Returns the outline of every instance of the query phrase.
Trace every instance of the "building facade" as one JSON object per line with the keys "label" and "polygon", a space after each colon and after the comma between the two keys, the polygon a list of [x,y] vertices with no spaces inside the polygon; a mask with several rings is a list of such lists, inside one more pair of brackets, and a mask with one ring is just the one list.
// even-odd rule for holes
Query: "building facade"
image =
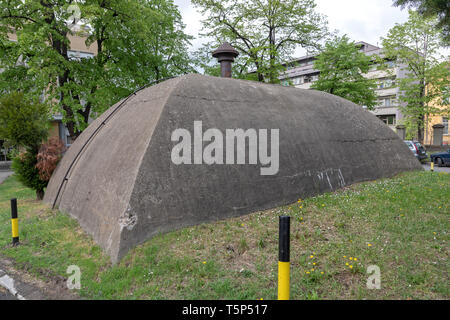
{"label": "building facade", "polygon": [[[400,103],[398,98],[399,90],[396,84],[396,79],[405,77],[405,67],[397,64],[393,61],[386,61],[388,68],[384,70],[378,70],[378,65],[372,64],[370,71],[364,76],[371,79],[376,79],[377,86],[376,93],[378,97],[378,103],[372,113],[376,115],[380,120],[384,122],[394,131],[397,124],[400,123],[403,116],[399,109]],[[318,79],[319,75],[319,71],[314,68],[315,55],[308,55],[287,63],[287,69],[280,78],[283,85],[288,85],[293,84],[296,88],[309,89],[314,81]],[[365,42],[356,42],[362,52],[369,56],[375,56],[383,57],[382,49],[378,47]]]}

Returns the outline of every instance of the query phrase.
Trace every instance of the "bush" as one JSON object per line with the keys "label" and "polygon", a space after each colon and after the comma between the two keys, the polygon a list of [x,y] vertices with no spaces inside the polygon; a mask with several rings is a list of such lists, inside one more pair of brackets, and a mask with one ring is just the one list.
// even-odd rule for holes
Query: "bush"
{"label": "bush", "polygon": [[41,143],[47,139],[48,135],[49,123],[50,117],[48,108],[46,105],[27,100],[22,92],[17,92],[3,96],[0,100],[0,139],[7,141],[9,145],[17,147],[23,147],[37,151]]}
{"label": "bush", "polygon": [[18,154],[13,157],[12,168],[18,179],[26,186],[35,190],[37,194],[37,199],[42,199],[44,194],[44,189],[48,183],[45,179],[41,179],[39,175],[39,171],[37,167],[37,156],[41,143],[47,139],[50,116],[49,111],[46,105],[26,99],[23,93],[19,92],[15,92],[4,96],[0,99],[0,139],[5,140],[8,146],[13,146],[18,150],[27,150]]}
{"label": "bush", "polygon": [[58,138],[54,137],[49,139],[50,140],[42,145],[37,156],[37,163],[36,167],[39,172],[39,176],[42,181],[49,181],[53,172],[56,168],[58,163],[60,160],[65,149],[63,142]]}
{"label": "bush", "polygon": [[26,151],[15,156],[12,161],[12,168],[16,175],[18,180],[27,187],[31,188],[36,191],[37,199],[42,201],[44,194],[44,190],[48,183],[48,182],[41,179],[39,175],[39,171],[36,166],[37,164],[37,158],[34,152]]}

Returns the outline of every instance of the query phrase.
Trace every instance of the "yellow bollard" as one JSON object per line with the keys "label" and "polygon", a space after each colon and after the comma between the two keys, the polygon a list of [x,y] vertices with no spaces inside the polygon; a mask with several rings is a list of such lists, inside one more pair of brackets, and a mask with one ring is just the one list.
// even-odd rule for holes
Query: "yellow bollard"
{"label": "yellow bollard", "polygon": [[13,198],[15,199],[11,199],[11,214],[12,234],[12,245],[15,246],[19,244],[19,233],[18,222],[17,203],[17,199]]}
{"label": "yellow bollard", "polygon": [[430,171],[434,172],[434,161],[431,161],[430,166],[431,166]]}
{"label": "yellow bollard", "polygon": [[290,300],[290,216],[279,216],[279,252],[278,275],[278,300]]}

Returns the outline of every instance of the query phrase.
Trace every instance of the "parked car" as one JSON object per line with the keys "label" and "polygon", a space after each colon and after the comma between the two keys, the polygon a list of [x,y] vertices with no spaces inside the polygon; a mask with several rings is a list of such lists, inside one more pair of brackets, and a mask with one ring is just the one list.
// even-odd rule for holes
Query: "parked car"
{"label": "parked car", "polygon": [[436,164],[440,167],[445,166],[450,164],[450,150],[448,150],[445,152],[435,153],[430,155],[430,160]]}
{"label": "parked car", "polygon": [[421,162],[423,162],[428,158],[425,148],[418,142],[417,141],[405,140],[406,145],[407,145],[416,158]]}

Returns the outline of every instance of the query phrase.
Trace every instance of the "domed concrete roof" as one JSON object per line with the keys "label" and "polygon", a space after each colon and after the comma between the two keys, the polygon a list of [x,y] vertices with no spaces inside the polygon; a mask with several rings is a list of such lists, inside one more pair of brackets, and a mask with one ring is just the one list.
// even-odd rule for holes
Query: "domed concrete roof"
{"label": "domed concrete roof", "polygon": [[[67,151],[52,178],[46,191],[45,200],[76,218],[80,224],[111,257],[113,262],[119,261],[130,249],[159,233],[197,224],[237,216],[294,202],[298,199],[333,190],[358,182],[392,176],[403,171],[422,169],[403,141],[375,116],[349,101],[326,93],[241,80],[195,75],[185,75],[142,90],[112,107],[90,125]],[[213,128],[225,136],[229,129],[252,129],[259,134],[265,130],[274,137],[278,128],[279,153],[278,168],[268,175],[262,174],[263,162],[252,162],[248,153],[243,164],[218,164],[206,164],[201,155],[194,162],[204,164],[181,164],[173,159],[174,147],[179,143],[172,138],[177,129],[191,132],[194,142],[196,134],[194,125],[201,123],[203,132]],[[206,140],[191,149],[197,152],[209,144]],[[268,149],[268,154],[277,152],[273,147]]]}

